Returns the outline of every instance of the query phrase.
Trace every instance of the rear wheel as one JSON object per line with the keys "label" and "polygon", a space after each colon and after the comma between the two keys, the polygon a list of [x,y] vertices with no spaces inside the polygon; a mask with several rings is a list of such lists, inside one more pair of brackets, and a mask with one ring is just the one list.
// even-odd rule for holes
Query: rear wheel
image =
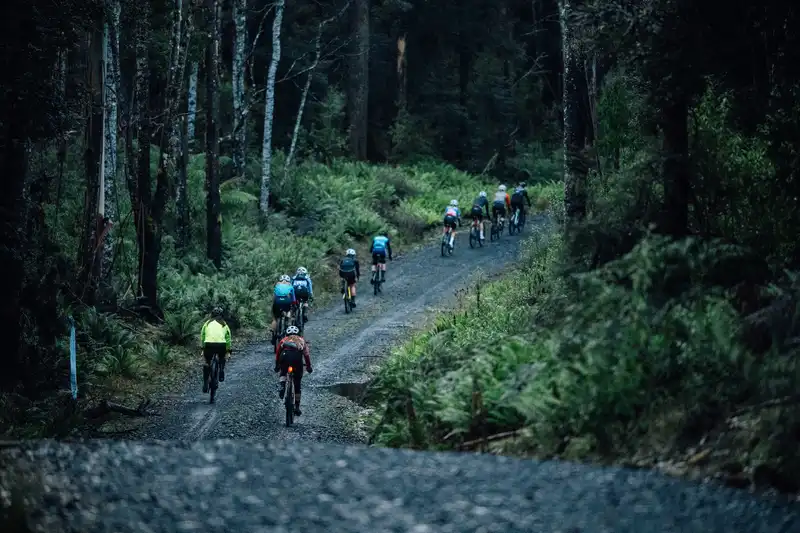
{"label": "rear wheel", "polygon": [[215,401],[216,392],[218,387],[219,370],[218,363],[218,356],[215,354],[211,361],[210,369],[209,382],[209,397],[210,395],[209,403],[214,403]]}
{"label": "rear wheel", "polygon": [[343,296],[345,311],[346,314],[351,311],[350,293],[350,289],[348,284],[346,280],[343,283]]}
{"label": "rear wheel", "polygon": [[478,230],[474,227],[470,230],[469,241],[470,248],[474,248],[475,247],[475,243],[478,242],[479,244],[479,237]]}
{"label": "rear wheel", "polygon": [[285,420],[287,428],[293,424],[294,410],[294,402],[293,379],[293,373],[287,372],[286,381],[286,393],[284,398],[286,415]]}
{"label": "rear wheel", "polygon": [[442,236],[441,250],[441,254],[443,258],[446,254],[446,249],[448,246],[447,242],[448,238],[447,233],[444,233],[443,238]]}

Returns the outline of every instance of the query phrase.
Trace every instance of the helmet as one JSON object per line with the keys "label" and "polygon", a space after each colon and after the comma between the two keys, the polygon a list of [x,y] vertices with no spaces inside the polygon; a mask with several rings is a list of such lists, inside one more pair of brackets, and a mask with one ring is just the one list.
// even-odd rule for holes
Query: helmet
{"label": "helmet", "polygon": [[451,206],[456,207],[458,206],[458,201],[456,199],[452,199],[450,203]]}
{"label": "helmet", "polygon": [[298,327],[293,325],[291,325],[286,328],[286,334],[289,335],[297,335],[301,332],[300,331]]}
{"label": "helmet", "polygon": [[283,275],[281,275],[279,279],[280,282],[290,282],[291,280],[290,276],[289,276],[285,274]]}
{"label": "helmet", "polygon": [[308,273],[307,269],[306,268],[301,266],[300,268],[299,266],[296,272],[296,275],[307,275]]}
{"label": "helmet", "polygon": [[500,185],[498,189],[499,191],[504,192],[507,190],[506,186],[504,185]]}
{"label": "helmet", "polygon": [[525,188],[527,184],[525,181],[521,181],[519,185],[521,188]]}
{"label": "helmet", "polygon": [[487,195],[486,191],[481,191],[479,194],[480,197],[482,198],[486,198],[487,196]]}
{"label": "helmet", "polygon": [[220,306],[214,306],[211,312],[212,317],[216,317],[214,318],[221,317],[223,314],[223,308]]}
{"label": "helmet", "polygon": [[356,256],[356,252],[355,250],[351,248],[346,251],[346,255],[349,256]]}

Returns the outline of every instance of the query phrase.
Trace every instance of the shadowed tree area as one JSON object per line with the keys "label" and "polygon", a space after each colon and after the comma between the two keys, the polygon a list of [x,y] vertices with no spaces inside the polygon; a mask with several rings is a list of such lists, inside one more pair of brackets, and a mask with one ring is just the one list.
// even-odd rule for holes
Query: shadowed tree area
{"label": "shadowed tree area", "polygon": [[[7,0],[2,21],[0,143],[3,287],[0,300],[7,329],[0,375],[0,431],[13,435],[68,435],[84,421],[84,408],[101,398],[156,390],[190,357],[202,317],[219,304],[234,330],[265,330],[271,287],[279,274],[313,264],[315,285],[322,293],[336,287],[335,257],[350,246],[366,251],[371,235],[386,229],[400,247],[418,242],[441,223],[441,209],[454,197],[466,212],[478,191],[526,181],[537,207],[554,225],[531,236],[516,272],[486,286],[389,360],[371,389],[375,443],[422,448],[491,448],[499,452],[641,464],[702,462],[739,484],[767,484],[794,491],[800,478],[797,348],[800,198],[799,10],[790,2],[528,0],[267,2],[259,0]],[[77,403],[69,396],[69,320],[75,321],[81,394]]]}

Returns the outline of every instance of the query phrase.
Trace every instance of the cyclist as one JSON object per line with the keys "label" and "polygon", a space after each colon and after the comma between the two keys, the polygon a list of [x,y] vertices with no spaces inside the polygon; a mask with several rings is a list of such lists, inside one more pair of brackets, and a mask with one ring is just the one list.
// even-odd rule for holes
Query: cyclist
{"label": "cyclist", "polygon": [[[390,261],[393,260],[390,239],[387,232],[383,231],[374,237],[371,245],[372,263],[371,271],[374,272],[380,268],[381,283],[385,281],[387,251]],[[374,280],[370,279],[370,283],[372,284]]]}
{"label": "cyclist", "polygon": [[295,293],[295,297],[299,303],[305,307],[306,311],[303,315],[303,322],[308,322],[308,305],[309,301],[313,301],[313,287],[311,277],[310,278],[307,268],[300,266],[291,280]]}
{"label": "cyclist", "polygon": [[510,209],[510,198],[506,191],[506,185],[500,185],[494,195],[492,211],[492,217],[495,218],[499,215],[501,223],[503,221],[506,214]]}
{"label": "cyclist", "polygon": [[278,283],[274,286],[274,292],[272,308],[273,319],[271,323],[272,337],[271,343],[275,345],[278,336],[277,327],[277,321],[280,317],[282,312],[287,311],[291,312],[292,307],[296,302],[296,298],[293,285],[289,276],[285,274],[280,276]]}
{"label": "cyclist", "polygon": [[355,301],[356,291],[356,283],[360,277],[360,266],[358,261],[356,258],[356,251],[353,249],[348,249],[344,258],[339,262],[339,276],[346,281],[351,291],[351,304],[354,309],[356,305]]}
{"label": "cyclist", "polygon": [[519,209],[520,211],[520,216],[521,220],[524,220],[525,212],[525,208],[524,204],[526,201],[529,208],[532,205],[526,189],[525,188],[525,182],[521,182],[515,189],[510,198],[510,204],[511,208],[510,212],[513,215],[514,210]]}
{"label": "cyclist", "polygon": [[449,245],[452,248],[456,234],[456,224],[461,227],[461,213],[458,207],[458,201],[454,198],[445,210],[443,222],[444,226],[444,231],[445,233],[448,227],[452,229]]}
{"label": "cyclist", "polygon": [[202,351],[205,361],[203,368],[203,393],[208,393],[208,383],[210,375],[210,364],[214,355],[218,355],[219,367],[219,381],[223,382],[225,378],[224,369],[227,355],[231,353],[231,332],[229,327],[223,317],[223,309],[219,306],[215,306],[212,310],[211,317],[203,325],[201,331],[201,339]]}
{"label": "cyclist", "polygon": [[478,221],[480,232],[480,239],[484,240],[483,216],[485,211],[487,220],[490,216],[488,204],[487,194],[485,191],[481,191],[478,196],[474,201],[471,210],[471,215],[473,222]]}
{"label": "cyclist", "polygon": [[280,386],[279,397],[283,400],[286,390],[286,380],[289,366],[293,366],[294,388],[294,414],[298,416],[302,414],[300,409],[301,389],[301,382],[303,375],[303,364],[310,375],[313,371],[311,364],[309,343],[300,335],[297,326],[291,325],[286,330],[287,336],[282,339],[276,347],[275,367],[274,372],[280,372],[279,377]]}

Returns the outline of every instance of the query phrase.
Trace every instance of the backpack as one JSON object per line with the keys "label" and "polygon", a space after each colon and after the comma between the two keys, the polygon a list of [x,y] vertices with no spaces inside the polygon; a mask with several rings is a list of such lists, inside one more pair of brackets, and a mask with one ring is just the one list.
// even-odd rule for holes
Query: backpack
{"label": "backpack", "polygon": [[344,272],[355,272],[355,260],[350,257],[345,257],[340,263],[339,271]]}
{"label": "backpack", "polygon": [[304,277],[298,277],[293,280],[293,285],[295,292],[296,296],[304,298],[309,296],[309,285],[308,280]]}

